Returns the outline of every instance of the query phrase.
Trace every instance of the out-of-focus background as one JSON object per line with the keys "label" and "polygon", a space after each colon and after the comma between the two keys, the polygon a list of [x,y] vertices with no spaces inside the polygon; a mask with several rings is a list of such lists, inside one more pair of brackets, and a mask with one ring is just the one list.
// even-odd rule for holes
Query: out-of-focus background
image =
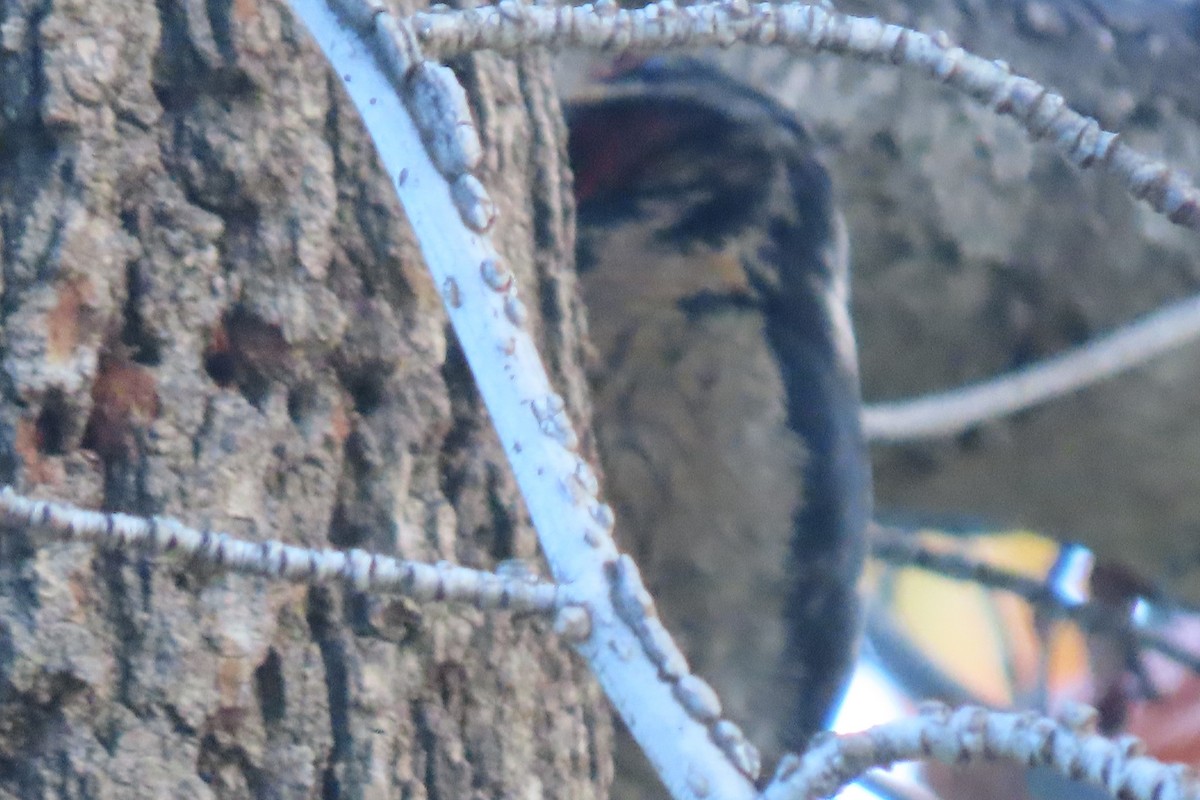
{"label": "out-of-focus background", "polygon": [[[798,58],[763,50],[725,53],[719,58],[799,111],[823,147],[851,231],[854,317],[858,335],[865,398],[868,402],[916,395],[994,375],[1057,352],[1200,289],[1200,237],[1172,225],[1132,199],[1110,177],[1077,171],[1045,144],[1031,143],[1013,122],[913,74],[826,57]],[[1087,545],[1103,558],[1116,559],[1191,604],[1200,603],[1200,363],[1194,348],[1177,353],[1104,385],[946,442],[874,448],[876,498],[879,510],[976,514],[1003,526],[1019,525]],[[1054,0],[935,0],[838,4],[843,12],[874,15],[929,32],[941,30],[970,51],[1009,62],[1016,71],[1041,81],[1133,144],[1195,175],[1200,168],[1200,3]]]}

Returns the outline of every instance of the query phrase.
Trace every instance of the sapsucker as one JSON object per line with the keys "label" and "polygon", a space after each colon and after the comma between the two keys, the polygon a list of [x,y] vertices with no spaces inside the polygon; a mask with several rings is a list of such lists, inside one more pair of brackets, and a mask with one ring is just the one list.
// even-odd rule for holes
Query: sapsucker
{"label": "sapsucker", "polygon": [[637,558],[668,627],[679,636],[695,672],[716,686],[727,712],[768,755],[799,747],[826,723],[852,668],[860,621],[855,586],[864,555],[864,529],[871,512],[870,469],[859,422],[860,398],[855,346],[848,313],[847,237],[812,141],[789,110],[699,61],[653,59],[625,70],[567,105],[578,212],[578,264],[596,358],[592,376],[599,446],[622,545]]}

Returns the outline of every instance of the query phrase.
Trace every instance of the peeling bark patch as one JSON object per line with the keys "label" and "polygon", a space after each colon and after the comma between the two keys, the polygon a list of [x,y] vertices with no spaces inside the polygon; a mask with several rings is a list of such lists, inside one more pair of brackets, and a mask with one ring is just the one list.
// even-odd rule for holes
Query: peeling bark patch
{"label": "peeling bark patch", "polygon": [[334,442],[339,445],[344,445],[352,431],[351,421],[347,413],[343,403],[339,399],[335,404],[331,412],[330,425],[330,434]]}
{"label": "peeling bark patch", "polygon": [[137,452],[139,437],[159,414],[160,406],[155,377],[151,371],[120,356],[108,354],[101,356],[98,373],[92,387],[93,406],[84,430],[82,448],[95,451],[105,462],[133,460]]}
{"label": "peeling bark patch", "polygon": [[247,665],[242,657],[220,656],[217,660],[217,665],[215,686],[220,704],[211,718],[212,727],[219,732],[236,736],[246,720],[248,710],[244,704],[243,688],[247,681],[246,669]]}
{"label": "peeling bark patch", "polygon": [[269,392],[272,380],[280,378],[289,370],[292,362],[290,349],[279,328],[240,308],[235,308],[212,330],[209,345],[204,355],[205,370],[215,383],[224,388],[236,385],[246,400],[259,408]]}
{"label": "peeling bark patch", "polygon": [[53,364],[63,364],[70,358],[79,342],[81,325],[81,314],[84,313],[85,300],[91,285],[84,277],[67,281],[59,287],[57,294],[57,302],[47,315],[47,361]]}
{"label": "peeling bark patch", "polygon": [[247,22],[258,16],[259,12],[255,0],[233,0],[232,7],[232,18],[241,23]]}

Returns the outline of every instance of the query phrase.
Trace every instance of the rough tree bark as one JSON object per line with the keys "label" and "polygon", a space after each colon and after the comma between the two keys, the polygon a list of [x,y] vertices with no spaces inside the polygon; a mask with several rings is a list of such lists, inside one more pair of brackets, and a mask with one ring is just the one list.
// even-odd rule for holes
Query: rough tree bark
{"label": "rough tree bark", "polygon": [[[18,0],[0,5],[0,257],[3,265],[0,479],[30,494],[134,513],[166,513],[256,540],[275,538],[312,546],[351,546],[488,568],[509,557],[537,560],[535,537],[394,196],[338,83],[283,3],[264,0],[129,2]],[[539,620],[378,600],[347,590],[288,586],[71,545],[35,546],[25,534],[5,532],[0,549],[0,798],[584,798],[605,796],[611,779],[608,711],[585,669]],[[582,325],[571,277],[574,209],[564,183],[562,120],[542,55],[509,62],[485,55],[454,65],[469,86],[487,150],[486,177],[503,209],[497,240],[535,298],[543,344],[576,419],[587,419],[580,364]]]}

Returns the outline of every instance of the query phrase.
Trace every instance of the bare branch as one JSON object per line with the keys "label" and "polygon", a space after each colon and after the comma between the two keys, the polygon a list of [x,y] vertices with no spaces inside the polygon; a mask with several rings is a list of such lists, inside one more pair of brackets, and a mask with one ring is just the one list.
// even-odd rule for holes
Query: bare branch
{"label": "bare branch", "polygon": [[1069,394],[1141,365],[1156,357],[1200,339],[1200,295],[1165,306],[1090,342],[1008,374],[948,391],[902,401],[870,404],[863,409],[863,427],[867,440],[887,443],[958,435],[977,425],[1003,417]]}
{"label": "bare branch", "polygon": [[578,439],[562,398],[554,392],[527,325],[527,315],[512,274],[488,236],[496,211],[473,171],[478,162],[473,125],[461,86],[448,68],[424,61],[408,22],[393,17],[380,4],[338,0],[340,16],[320,0],[293,0],[292,7],[314,35],[358,110],[388,172],[395,176],[399,195],[516,478],[554,576],[591,613],[590,637],[575,644],[673,796],[679,800],[719,797],[729,800],[747,800],[754,795],[759,756],[735,724],[720,717],[720,704],[709,686],[689,672],[687,663],[658,618],[632,561],[619,557],[611,535],[613,511],[599,499],[596,475],[578,452]]}
{"label": "bare branch", "polygon": [[906,760],[933,759],[954,765],[987,760],[1004,760],[1030,767],[1045,766],[1068,778],[1096,785],[1125,800],[1194,800],[1200,797],[1200,783],[1190,769],[1181,765],[1167,765],[1146,756],[1143,744],[1133,736],[1112,740],[1095,734],[1095,712],[1082,713],[1077,706],[1070,710],[1072,718],[1061,722],[1035,713],[997,712],[969,705],[953,711],[942,704],[928,704],[918,716],[881,725],[859,733],[828,737],[812,746],[804,756],[788,756],[781,763],[773,781],[760,796],[760,800],[804,800],[830,796],[868,770]]}
{"label": "bare branch", "polygon": [[989,588],[1016,594],[1034,606],[1056,616],[1071,620],[1086,632],[1107,634],[1125,639],[1136,648],[1156,651],[1200,675],[1200,655],[1186,650],[1160,635],[1133,625],[1130,620],[1114,615],[1111,607],[1096,603],[1073,603],[1064,598],[1045,582],[1026,577],[955,553],[937,552],[922,546],[914,537],[875,525],[871,533],[872,555],[891,564],[911,566],[931,571],[948,578],[973,582]]}
{"label": "bare branch", "polygon": [[[420,601],[467,602],[482,610],[503,609],[552,615],[573,606],[569,591],[547,582],[521,577],[509,577],[441,562],[434,565],[370,553],[355,549],[347,551],[298,547],[276,541],[252,542],[223,533],[191,528],[174,519],[161,516],[145,518],[123,514],[90,511],[64,503],[31,499],[17,494],[9,487],[0,488],[0,513],[9,525],[46,530],[66,539],[93,542],[107,548],[143,550],[190,557],[202,563],[237,572],[296,582],[315,583],[342,581],[362,591],[399,594]],[[578,616],[574,610],[567,617]]]}
{"label": "bare branch", "polygon": [[1200,191],[1184,174],[1125,145],[1116,134],[1104,131],[1096,120],[1068,107],[1064,98],[1029,78],[1013,75],[1006,63],[984,59],[951,45],[944,33],[932,36],[878,20],[841,14],[815,5],[759,3],[751,5],[742,0],[677,7],[672,0],[665,0],[632,10],[621,9],[611,0],[576,7],[534,6],[514,0],[502,0],[496,5],[460,11],[441,11],[415,15],[413,24],[422,43],[443,58],[482,48],[510,52],[532,46],[580,46],[608,50],[653,49],[733,44],[776,45],[807,52],[827,52],[879,63],[911,67],[1013,118],[1036,139],[1046,138],[1077,167],[1086,168],[1097,164],[1119,177],[1127,190],[1175,223],[1200,231]]}
{"label": "bare branch", "polygon": [[[1200,231],[1200,191],[1186,175],[1131,149],[1091,118],[1069,109],[1064,99],[1032,80],[1012,74],[1004,62],[989,61],[951,46],[944,34],[931,36],[873,19],[844,15],[813,5],[730,2],[702,3],[679,9],[669,0],[634,10],[617,9],[612,2],[561,8],[528,6],[515,0],[504,0],[494,6],[419,14],[414,17],[418,37],[443,57],[481,48],[510,52],[528,46],[581,46],[617,50],[730,44],[734,41],[848,55],[865,60],[916,68],[1015,119],[1035,138],[1047,138],[1077,166],[1085,168],[1098,163],[1121,178],[1128,190],[1176,223]],[[983,383],[912,400],[871,405],[864,409],[864,432],[869,441],[891,442],[952,436],[981,423],[1013,413],[1101,381],[1200,337],[1200,298],[1192,298],[1167,307],[1104,338],[1024,370]]]}

